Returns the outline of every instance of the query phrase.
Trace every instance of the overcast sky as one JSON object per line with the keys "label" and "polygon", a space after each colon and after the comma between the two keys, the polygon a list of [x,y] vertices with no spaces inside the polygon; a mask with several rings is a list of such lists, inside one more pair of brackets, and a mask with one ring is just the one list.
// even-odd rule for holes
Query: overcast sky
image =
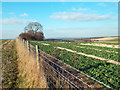
{"label": "overcast sky", "polygon": [[[65,0],[59,0],[63,2],[5,2],[6,0],[3,2],[2,3],[2,12],[0,12],[0,14],[2,14],[2,24],[2,34],[3,38],[16,38],[20,33],[24,31],[24,27],[30,22],[34,21],[38,21],[39,23],[43,25],[43,32],[45,33],[45,37],[48,38],[54,38],[73,37],[88,37],[111,36],[117,36],[118,34],[118,3],[116,2],[65,2]],[[105,1],[109,1],[107,0],[102,0]],[[10,0],[13,1],[15,0]],[[55,1],[57,0],[52,0]],[[93,1],[95,0],[90,0]],[[30,0],[32,1],[34,0]]]}

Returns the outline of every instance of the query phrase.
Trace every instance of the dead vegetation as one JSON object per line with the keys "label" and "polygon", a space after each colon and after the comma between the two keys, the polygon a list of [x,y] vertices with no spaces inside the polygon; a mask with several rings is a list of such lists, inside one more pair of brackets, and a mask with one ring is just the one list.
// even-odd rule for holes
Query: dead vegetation
{"label": "dead vegetation", "polygon": [[45,77],[44,76],[44,72],[41,70],[40,72],[39,69],[37,67],[35,60],[36,60],[31,53],[30,56],[27,51],[23,46],[22,44],[17,41],[17,44],[18,58],[19,56],[18,61],[18,68],[19,72],[20,72],[18,76],[20,80],[19,84],[19,88],[46,88],[48,87],[46,81]]}
{"label": "dead vegetation", "polygon": [[36,59],[32,57],[32,55],[29,56],[29,55],[23,46],[21,46],[21,44],[17,42],[14,41],[16,40],[9,40],[8,42],[3,45],[2,50],[3,48],[2,53],[2,88],[47,88],[47,85],[46,80],[44,76],[44,72],[43,74],[42,69],[40,73],[39,70],[36,66],[37,66],[34,60]]}

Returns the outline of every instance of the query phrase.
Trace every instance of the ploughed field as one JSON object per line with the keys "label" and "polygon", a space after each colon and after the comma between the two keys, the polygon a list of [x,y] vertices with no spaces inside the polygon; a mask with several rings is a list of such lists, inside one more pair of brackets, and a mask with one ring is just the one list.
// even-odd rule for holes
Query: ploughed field
{"label": "ploughed field", "polygon": [[117,88],[119,87],[119,83],[118,68],[120,68],[120,62],[118,52],[120,51],[120,47],[119,47],[118,43],[114,43],[96,42],[61,42],[43,41],[30,41],[30,42],[33,46],[38,45],[39,45],[40,50],[41,50],[53,56],[62,61],[79,70],[87,74],[92,77],[93,77],[99,81],[104,83],[112,88]]}

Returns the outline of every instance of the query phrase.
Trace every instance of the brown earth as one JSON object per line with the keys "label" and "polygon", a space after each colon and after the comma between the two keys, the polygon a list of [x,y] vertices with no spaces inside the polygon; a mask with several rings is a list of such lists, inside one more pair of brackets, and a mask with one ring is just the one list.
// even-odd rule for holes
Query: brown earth
{"label": "brown earth", "polygon": [[103,38],[91,39],[92,40],[109,40],[118,39],[118,37],[103,37]]}
{"label": "brown earth", "polygon": [[80,43],[80,45],[87,45],[98,46],[105,47],[116,48],[120,48],[120,46],[118,45],[112,45],[104,44],[92,43]]}

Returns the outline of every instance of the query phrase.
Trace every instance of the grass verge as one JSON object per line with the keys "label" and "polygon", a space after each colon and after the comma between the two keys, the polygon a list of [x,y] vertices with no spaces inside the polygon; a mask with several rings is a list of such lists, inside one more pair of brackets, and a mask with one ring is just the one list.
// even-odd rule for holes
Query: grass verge
{"label": "grass verge", "polygon": [[18,78],[19,76],[19,88],[45,88],[49,87],[47,85],[46,79],[44,75],[44,71],[43,73],[42,68],[40,72],[39,69],[38,69],[35,61],[36,59],[34,58],[32,53],[29,55],[27,50],[26,47],[22,46],[24,45],[18,41],[16,41],[17,48],[18,54],[18,67],[19,73]]}
{"label": "grass verge", "polygon": [[11,41],[4,46],[3,45],[2,52],[2,88],[17,88],[18,86],[18,77],[17,76],[19,72],[18,72],[17,57],[17,53],[16,49],[15,40],[13,40]]}

